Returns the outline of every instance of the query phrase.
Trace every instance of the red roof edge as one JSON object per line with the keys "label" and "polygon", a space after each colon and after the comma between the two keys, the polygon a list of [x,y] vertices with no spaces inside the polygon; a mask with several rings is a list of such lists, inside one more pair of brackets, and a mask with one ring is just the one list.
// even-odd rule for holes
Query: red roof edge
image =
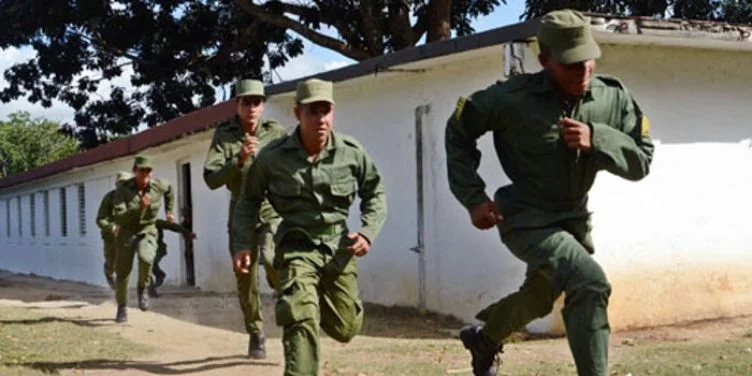
{"label": "red roof edge", "polygon": [[227,101],[215,105],[203,108],[171,120],[159,126],[147,129],[135,135],[113,141],[70,157],[53,162],[32,170],[0,179],[0,189],[10,187],[57,174],[74,169],[134,154],[146,149],[167,143],[174,140],[208,129],[218,122],[229,118],[235,114],[234,101]]}

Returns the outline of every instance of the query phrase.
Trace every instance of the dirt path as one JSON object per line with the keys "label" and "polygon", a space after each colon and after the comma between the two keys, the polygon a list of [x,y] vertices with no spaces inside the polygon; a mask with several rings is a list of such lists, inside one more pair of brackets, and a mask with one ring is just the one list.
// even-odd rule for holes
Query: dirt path
{"label": "dirt path", "polygon": [[[152,300],[153,311],[145,312],[130,308],[128,324],[114,324],[115,305],[110,291],[96,286],[0,272],[0,309],[14,307],[32,310],[37,314],[80,322],[84,322],[130,341],[149,345],[152,350],[132,361],[121,362],[104,359],[80,365],[86,375],[170,375],[185,374],[208,375],[281,375],[283,359],[279,331],[273,324],[273,302],[267,298],[264,303],[267,326],[267,361],[252,361],[243,357],[248,337],[242,330],[240,313],[234,296],[202,293],[183,289],[164,289],[162,297]],[[453,335],[461,324],[450,319],[433,316],[418,316],[413,311],[367,307],[367,320],[362,334],[346,347],[327,338],[322,339],[322,375],[429,375],[452,374],[468,375],[469,357]],[[650,345],[709,343],[737,341],[742,352],[752,343],[752,317],[747,317],[617,333],[611,339],[611,358],[616,370],[611,375],[624,375],[618,365],[626,362],[627,369],[636,349]],[[538,374],[574,375],[571,357],[565,339],[543,339],[505,345],[503,375]],[[82,375],[72,364],[51,364],[49,368],[68,374]],[[561,365],[552,374],[529,370],[529,365],[544,364]],[[654,373],[660,375],[683,374],[679,369],[674,373]],[[748,365],[752,372],[752,349]]]}

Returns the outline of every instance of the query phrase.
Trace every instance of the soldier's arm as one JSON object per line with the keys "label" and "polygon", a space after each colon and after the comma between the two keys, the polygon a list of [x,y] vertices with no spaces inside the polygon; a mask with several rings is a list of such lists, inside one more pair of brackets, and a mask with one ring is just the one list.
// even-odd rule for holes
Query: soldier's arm
{"label": "soldier's arm", "polygon": [[156,222],[156,227],[163,230],[167,230],[178,233],[184,233],[185,229],[180,225],[176,223],[170,223],[166,221],[161,219],[157,219]]}
{"label": "soldier's arm", "polygon": [[254,246],[252,243],[252,236],[253,230],[259,221],[260,209],[268,188],[268,178],[264,158],[262,153],[254,164],[253,163],[245,176],[241,193],[237,201],[234,214],[232,225],[233,242],[231,248],[234,254],[240,251],[250,249]]}
{"label": "soldier's arm", "polygon": [[113,200],[114,192],[105,195],[100,204],[98,209],[98,213],[96,218],[97,224],[101,231],[109,233],[112,233],[114,224],[113,219]]}
{"label": "soldier's arm", "polygon": [[219,134],[219,130],[216,130],[214,136],[205,160],[203,177],[205,182],[210,189],[214,190],[230,182],[237,174],[241,173],[241,169],[238,165],[238,157],[234,155],[231,159],[226,159],[224,149]]}
{"label": "soldier's arm", "polygon": [[654,145],[649,135],[649,122],[633,98],[627,91],[623,91],[618,104],[622,109],[622,119],[621,126],[617,129],[606,124],[592,123],[592,144],[593,150],[596,154],[599,167],[623,178],[634,181],[639,180],[648,175],[653,155]]}
{"label": "soldier's arm", "polygon": [[[265,223],[273,223],[280,220],[279,214],[269,205],[262,205],[260,211],[259,218]],[[273,123],[279,127],[275,127],[275,131],[274,135],[271,139],[270,142],[274,140],[280,139],[285,137],[289,134],[286,128],[285,128],[279,123],[274,120],[269,120],[269,122]]]}
{"label": "soldier's arm", "polygon": [[460,98],[454,112],[448,120],[445,131],[445,146],[447,158],[448,178],[451,192],[468,211],[472,211],[477,206],[490,200],[485,191],[486,185],[484,181],[477,172],[481,157],[481,153],[477,146],[477,139],[487,132],[500,125],[499,112],[500,103],[494,103],[494,96],[490,88],[483,91],[477,92],[467,99]]}
{"label": "soldier's arm", "polygon": [[358,232],[366,238],[371,244],[378,235],[386,219],[387,213],[387,205],[385,192],[381,176],[370,157],[365,150],[361,148],[362,156],[360,163],[359,189],[358,194],[361,199],[360,210],[361,227]]}
{"label": "soldier's arm", "polygon": [[174,210],[174,200],[175,202],[174,190],[170,182],[165,180],[162,182],[165,186],[164,198],[165,204],[165,213],[170,214],[174,213],[173,208]]}
{"label": "soldier's arm", "polygon": [[128,209],[126,195],[126,191],[121,184],[117,186],[119,187],[116,188],[113,200],[113,216],[115,224],[121,224],[127,221],[128,214]]}

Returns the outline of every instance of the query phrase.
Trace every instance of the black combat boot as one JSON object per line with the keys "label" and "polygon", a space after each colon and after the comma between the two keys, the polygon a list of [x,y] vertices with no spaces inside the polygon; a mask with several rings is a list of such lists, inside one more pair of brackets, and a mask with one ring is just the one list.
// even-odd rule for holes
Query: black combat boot
{"label": "black combat boot", "polygon": [[261,334],[252,334],[249,339],[248,352],[248,357],[254,359],[266,359],[265,344],[265,337]]}
{"label": "black combat boot", "polygon": [[153,271],[155,278],[154,282],[152,283],[157,287],[161,287],[166,277],[166,273],[158,267],[155,267]]}
{"label": "black combat boot", "polygon": [[146,288],[142,287],[138,287],[137,289],[138,299],[139,308],[143,311],[147,311],[149,308],[149,298],[148,293]]}
{"label": "black combat boot", "polygon": [[118,324],[119,323],[127,322],[127,309],[126,305],[118,305],[117,312],[115,320]]}
{"label": "black combat boot", "polygon": [[495,376],[497,373],[496,359],[497,353],[502,352],[502,345],[496,346],[481,334],[481,326],[476,325],[463,328],[460,333],[460,338],[465,348],[471,352],[472,360],[473,376]]}

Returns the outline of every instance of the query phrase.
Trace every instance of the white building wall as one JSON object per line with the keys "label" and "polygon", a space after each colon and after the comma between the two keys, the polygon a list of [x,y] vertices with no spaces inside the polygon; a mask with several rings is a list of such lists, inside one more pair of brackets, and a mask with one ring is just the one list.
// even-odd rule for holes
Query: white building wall
{"label": "white building wall", "polygon": [[[651,176],[636,184],[602,173],[591,194],[597,260],[602,263],[614,287],[609,314],[615,329],[721,316],[752,313],[752,277],[747,271],[752,265],[752,238],[746,213],[751,212],[752,170],[752,108],[748,103],[752,95],[752,54],[745,52],[604,44],[597,71],[617,75],[627,84],[650,119],[657,146]],[[482,307],[519,288],[526,268],[503,247],[495,231],[480,232],[472,227],[467,213],[449,192],[445,167],[444,126],[458,99],[491,84],[503,75],[502,47],[495,47],[441,58],[442,66],[430,61],[407,64],[402,72],[367,76],[336,84],[335,129],[356,137],[366,147],[383,176],[389,207],[388,219],[370,254],[360,260],[360,287],[365,300],[385,304],[418,305],[418,255],[409,250],[417,244],[415,111],[418,106],[431,105],[423,129],[427,308],[469,320]],[[0,191],[0,219],[5,221],[6,199],[10,197],[11,237],[5,237],[5,226],[0,227],[0,268],[103,284],[101,241],[94,221],[100,198],[112,187],[116,171],[130,170],[130,156]],[[235,284],[228,253],[226,220],[229,193],[224,187],[211,192],[203,182],[203,164],[213,129],[146,151],[156,158],[155,176],[170,180],[176,190],[176,215],[181,201],[180,164],[191,163],[197,286],[207,290],[232,291]],[[28,206],[28,194],[49,190],[51,237],[43,236],[42,216],[37,213],[37,238],[30,243],[28,209],[24,210],[24,237],[18,238],[17,196],[21,194]],[[497,162],[489,134],[478,142],[483,153],[480,172],[486,181],[488,196],[508,181]],[[165,232],[169,253],[161,264],[168,274],[167,284],[185,284],[186,272],[178,234]],[[269,98],[266,115],[293,126],[292,98],[289,93]],[[78,235],[76,184],[86,183],[87,235]],[[68,188],[68,237],[60,236],[58,188]],[[531,324],[531,330],[561,331],[557,314]],[[525,57],[527,71],[539,69],[529,50]],[[358,205],[351,210],[350,227],[357,230]],[[43,206],[41,196],[36,196],[36,208]]]}

